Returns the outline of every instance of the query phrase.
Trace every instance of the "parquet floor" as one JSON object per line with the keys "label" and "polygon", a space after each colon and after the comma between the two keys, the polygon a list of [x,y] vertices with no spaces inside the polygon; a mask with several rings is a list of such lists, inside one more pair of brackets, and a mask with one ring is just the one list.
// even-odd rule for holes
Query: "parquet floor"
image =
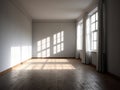
{"label": "parquet floor", "polygon": [[79,60],[71,59],[33,59],[31,60],[30,60],[25,63],[2,76],[0,76],[0,90],[120,90],[120,80],[118,80],[108,75],[96,72],[95,68],[91,67],[92,66],[82,64]]}

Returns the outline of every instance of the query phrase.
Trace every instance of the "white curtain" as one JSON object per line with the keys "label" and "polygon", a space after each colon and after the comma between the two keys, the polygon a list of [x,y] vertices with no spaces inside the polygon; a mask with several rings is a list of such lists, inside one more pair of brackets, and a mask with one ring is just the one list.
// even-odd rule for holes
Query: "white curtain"
{"label": "white curtain", "polygon": [[85,62],[86,64],[90,64],[91,60],[91,53],[90,46],[91,48],[90,44],[91,44],[90,40],[91,42],[90,37],[91,39],[90,32],[90,21],[89,16],[86,20],[86,36],[85,34],[86,38],[86,58]]}
{"label": "white curtain", "polygon": [[84,57],[83,50],[83,38],[84,40],[83,35],[83,20],[80,20],[77,24],[76,38],[76,58],[80,58],[83,62]]}
{"label": "white curtain", "polygon": [[79,49],[80,45],[79,47],[80,43],[79,41],[80,37],[79,39],[79,32],[80,34],[79,30],[80,32],[80,27],[79,23],[77,23],[76,36],[76,59],[80,58],[80,50]]}

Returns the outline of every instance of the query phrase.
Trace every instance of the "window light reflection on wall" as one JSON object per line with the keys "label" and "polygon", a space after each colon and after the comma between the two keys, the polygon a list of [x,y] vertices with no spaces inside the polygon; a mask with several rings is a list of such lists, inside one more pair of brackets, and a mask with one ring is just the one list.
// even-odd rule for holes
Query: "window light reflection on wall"
{"label": "window light reflection on wall", "polygon": [[53,49],[53,54],[56,54],[64,50],[64,31],[60,31],[62,32],[58,32],[58,33],[53,35],[53,46],[54,44]]}
{"label": "window light reflection on wall", "polygon": [[49,57],[50,55],[50,37],[46,37],[48,38],[45,38],[37,42],[37,49],[38,53],[37,56],[40,57]]}

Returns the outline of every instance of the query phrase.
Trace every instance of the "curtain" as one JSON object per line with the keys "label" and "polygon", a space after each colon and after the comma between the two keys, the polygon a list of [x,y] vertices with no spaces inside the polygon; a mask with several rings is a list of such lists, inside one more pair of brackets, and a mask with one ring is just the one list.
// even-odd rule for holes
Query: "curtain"
{"label": "curtain", "polygon": [[90,64],[92,59],[91,56],[90,43],[91,45],[90,40],[90,21],[89,16],[86,20],[86,24],[85,22],[86,28],[86,34],[85,32],[86,41],[85,39],[86,44],[85,47],[86,45],[85,49],[86,47],[85,55],[86,59],[85,57],[85,64]]}
{"label": "curtain", "polygon": [[106,0],[99,0],[98,7],[98,11],[99,15],[98,13],[98,18],[99,22],[98,20],[99,24],[99,28],[98,26],[99,31],[98,40],[98,56],[97,67],[97,71],[101,72],[105,72],[106,70],[107,65],[106,67],[107,63],[106,65],[106,34],[105,19],[106,19],[105,16],[105,11],[106,13],[105,8],[105,2],[104,1]]}
{"label": "curtain", "polygon": [[84,20],[80,20],[77,24],[77,29],[76,33],[77,31],[76,36],[77,36],[76,39],[77,43],[76,41],[76,58],[80,58],[84,64],[83,60],[84,61],[85,60],[84,55],[84,32],[83,28],[84,30],[83,26],[84,28],[83,21]]}
{"label": "curtain", "polygon": [[80,28],[79,23],[77,23],[77,24],[76,28],[77,26],[76,33],[76,54],[75,58],[78,59],[80,58],[80,50],[78,49],[78,45],[79,41],[78,34],[80,32],[78,32]]}

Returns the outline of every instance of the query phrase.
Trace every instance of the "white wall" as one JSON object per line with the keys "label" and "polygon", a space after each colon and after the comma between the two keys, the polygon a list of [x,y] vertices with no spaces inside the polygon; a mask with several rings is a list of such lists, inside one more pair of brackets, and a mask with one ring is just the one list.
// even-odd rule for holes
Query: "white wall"
{"label": "white wall", "polygon": [[[76,43],[75,38],[75,32],[76,28],[75,27],[75,23],[73,22],[62,22],[64,23],[57,22],[59,23],[51,22],[45,22],[41,23],[33,23],[33,57],[37,57],[39,52],[42,52],[37,50],[38,49],[37,42],[44,39],[45,38],[50,37],[50,57],[75,57],[75,48],[76,46],[75,41]],[[64,50],[59,52],[59,53],[54,54],[53,51],[54,53],[53,49],[54,45],[53,44],[53,35],[58,33],[62,31],[64,31],[64,42],[63,40],[64,46]]]}
{"label": "white wall", "polygon": [[32,36],[31,31],[32,33],[31,26],[32,26],[31,23],[31,19],[28,19],[27,16],[22,13],[19,9],[15,7],[13,3],[12,3],[8,0],[0,0],[0,72],[9,68],[12,66],[13,66],[29,58],[31,58],[31,46]]}
{"label": "white wall", "polygon": [[120,5],[119,0],[107,0],[106,2],[107,8],[106,6],[107,12],[107,17],[106,15],[107,21],[107,61],[108,67],[107,65],[108,71],[109,72],[118,76],[120,76],[120,40],[119,42],[120,36],[120,9],[119,11]]}

